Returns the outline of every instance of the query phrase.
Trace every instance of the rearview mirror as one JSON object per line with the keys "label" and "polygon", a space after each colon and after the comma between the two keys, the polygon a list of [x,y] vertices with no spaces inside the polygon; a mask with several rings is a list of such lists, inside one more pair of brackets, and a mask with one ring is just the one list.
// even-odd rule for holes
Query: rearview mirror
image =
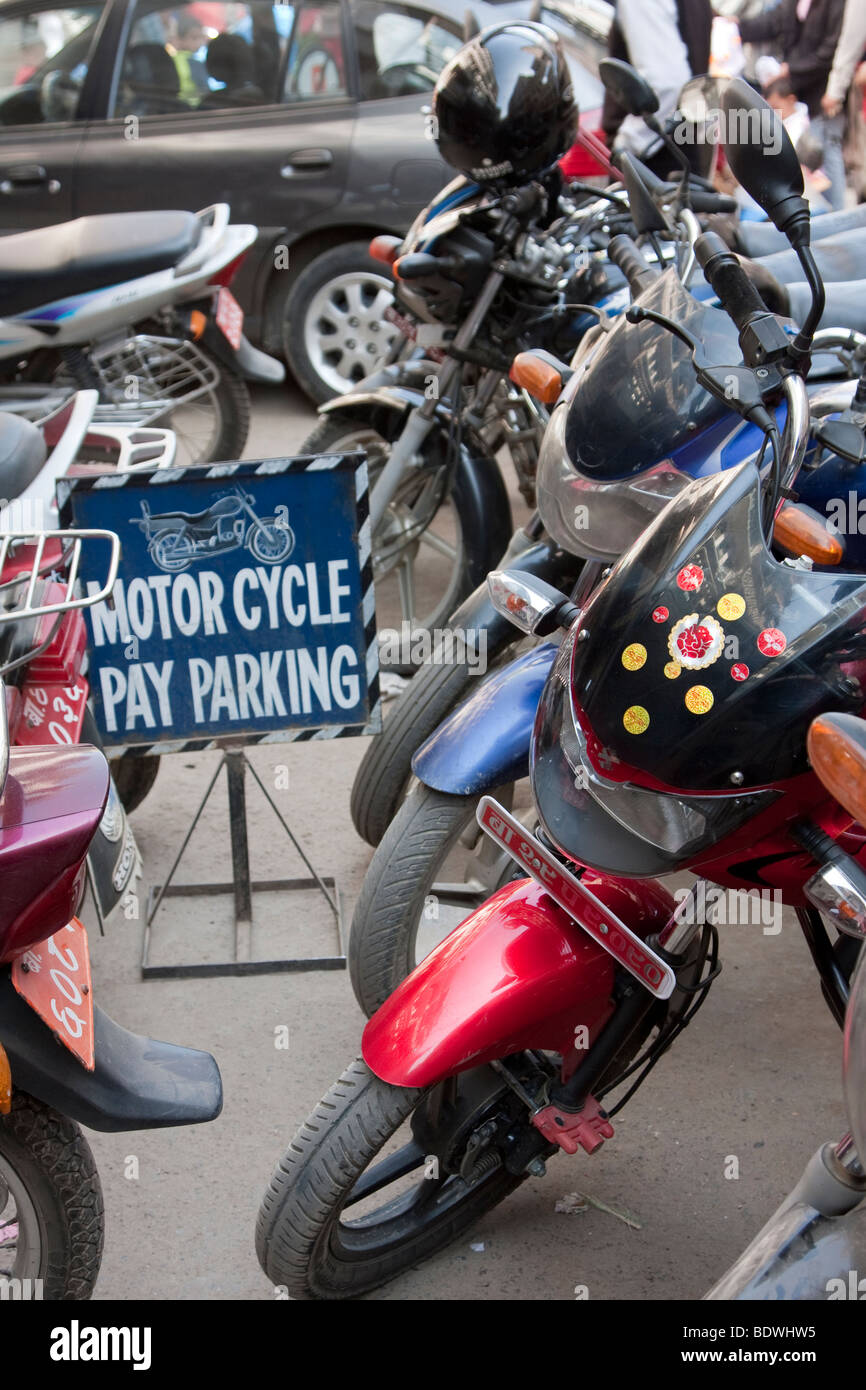
{"label": "rearview mirror", "polygon": [[683,87],[680,93],[677,104],[679,111],[686,121],[693,124],[703,124],[715,117],[719,109],[724,85],[719,79],[708,75],[692,77]]}
{"label": "rearview mirror", "polygon": [[659,108],[659,100],[654,90],[638,72],[627,63],[617,59],[607,58],[599,63],[599,74],[606,90],[623,109],[633,116],[644,117],[653,115]]}
{"label": "rearview mirror", "polygon": [[764,210],[780,231],[787,234],[795,221],[804,218],[808,230],[808,205],[803,197],[804,181],[798,156],[779,116],[744,80],[738,78],[731,81],[721,96],[724,116],[724,149],[729,166],[740,184]]}

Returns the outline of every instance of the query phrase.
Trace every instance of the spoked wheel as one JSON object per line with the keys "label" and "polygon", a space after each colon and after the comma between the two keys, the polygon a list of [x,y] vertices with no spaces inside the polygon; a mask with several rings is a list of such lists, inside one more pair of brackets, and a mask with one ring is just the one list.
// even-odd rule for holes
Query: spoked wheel
{"label": "spoked wheel", "polygon": [[179,572],[187,568],[194,556],[194,549],[189,537],[182,532],[165,531],[156,535],[149,548],[154,562],[163,570],[170,573]]}
{"label": "spoked wheel", "polygon": [[29,1296],[57,1300],[82,1300],[90,1298],[99,1271],[104,1235],[102,1193],[91,1150],[77,1125],[42,1103],[21,1092],[14,1092],[11,1113],[0,1117],[0,1279],[42,1280],[41,1295],[31,1286]]}
{"label": "spoked wheel", "polygon": [[276,1170],[260,1208],[256,1232],[257,1256],[268,1278],[298,1299],[334,1299],[358,1296],[375,1289],[442,1249],[516,1188],[524,1176],[509,1173],[503,1161],[523,1106],[492,1070],[483,1066],[429,1090],[394,1087],[378,1079],[360,1059],[350,1066],[299,1131]]}
{"label": "spoked wheel", "polygon": [[[408,974],[449,933],[505,883],[520,875],[514,861],[480,830],[475,819],[478,796],[461,797],[434,791],[419,783],[402,804],[370,863],[353,916],[348,952],[351,981],[358,1003],[370,1017]],[[497,798],[519,817],[533,815],[527,780],[496,791]]]}
{"label": "spoked wheel", "polygon": [[[399,630],[405,621],[413,631],[441,626],[469,589],[469,551],[483,550],[486,564],[485,537],[465,535],[459,494],[443,491],[442,469],[414,469],[398,490],[373,537],[373,564],[379,627]],[[391,441],[377,429],[359,418],[358,422],[324,416],[302,447],[302,452],[349,452],[360,449],[367,452],[371,486],[390,453]]]}
{"label": "spoked wheel", "polygon": [[248,534],[248,543],[250,551],[257,559],[269,564],[279,563],[290,555],[294,547],[295,539],[293,531],[286,526],[278,523],[273,517],[254,525]]}

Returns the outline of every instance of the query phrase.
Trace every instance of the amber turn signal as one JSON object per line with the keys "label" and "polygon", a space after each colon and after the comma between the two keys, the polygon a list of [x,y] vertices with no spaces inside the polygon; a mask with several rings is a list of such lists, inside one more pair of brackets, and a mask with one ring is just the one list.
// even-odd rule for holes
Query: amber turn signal
{"label": "amber turn signal", "polygon": [[193,309],[190,313],[190,328],[194,340],[199,340],[204,332],[207,325],[207,317],[203,312],[197,309]]}
{"label": "amber turn signal", "polygon": [[837,713],[820,715],[813,721],[807,737],[807,751],[813,769],[833,796],[859,825],[866,825],[866,724],[854,715]]}
{"label": "amber turn signal", "polygon": [[793,504],[785,504],[778,513],[775,520],[773,535],[774,542],[794,555],[810,557],[815,563],[829,566],[838,565],[844,557],[844,545],[840,538],[828,530],[818,515]]}
{"label": "amber turn signal", "polygon": [[402,242],[398,237],[383,234],[375,237],[371,240],[368,250],[372,258],[391,266],[396,259]]}
{"label": "amber turn signal", "polygon": [[547,405],[553,404],[557,399],[562,389],[562,378],[555,366],[528,350],[517,355],[512,363],[509,374],[511,380],[526,391],[536,399]]}
{"label": "amber turn signal", "polygon": [[0,1045],[0,1114],[9,1114],[11,1107],[12,1087],[11,1070],[7,1055],[1,1043]]}

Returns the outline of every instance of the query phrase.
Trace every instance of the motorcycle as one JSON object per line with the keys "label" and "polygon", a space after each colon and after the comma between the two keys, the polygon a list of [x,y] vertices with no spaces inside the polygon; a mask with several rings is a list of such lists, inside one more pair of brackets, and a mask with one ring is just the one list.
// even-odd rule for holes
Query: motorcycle
{"label": "motorcycle", "polygon": [[[572,516],[587,498],[566,496],[560,476],[550,480],[551,467],[564,471],[562,441],[548,432],[532,456],[532,501],[538,500],[546,522],[552,505],[543,496],[558,484],[552,535],[537,514],[515,535],[498,564],[522,566],[557,586],[571,587],[584,559],[613,560],[668,497],[650,478],[621,482],[625,455],[641,459],[646,475],[671,456],[679,471],[693,477],[708,467],[731,466],[762,446],[761,432],[706,397],[687,376],[688,364],[678,360],[676,345],[668,352],[652,334],[621,322],[614,333],[586,327],[573,359],[574,379],[567,400],[576,397],[593,458],[582,485],[592,492],[593,537]],[[356,831],[372,845],[379,845],[410,784],[412,754],[477,683],[477,665],[439,662],[434,658],[416,672],[391,709],[382,734],[371,742],[352,785],[351,812]],[[629,291],[640,300],[666,262],[659,240],[676,232],[692,246],[700,228],[680,205],[685,194],[655,177],[641,162],[625,154],[621,160],[630,229],[647,241],[648,256],[618,229],[613,217],[596,227],[597,204],[586,209],[588,221],[579,224],[594,247],[592,269],[604,296],[594,302],[606,310],[619,312],[627,306]],[[817,414],[850,403],[850,395],[825,389],[831,353],[840,358],[846,375],[857,375],[862,364],[866,315],[844,281],[858,263],[866,270],[866,241],[856,224],[866,221],[864,213],[851,223],[819,218],[816,255],[826,285],[823,324],[843,324],[842,332],[826,326],[816,337],[814,358],[824,370],[812,372],[812,410]],[[776,242],[765,241],[763,264],[750,263],[749,272],[775,311],[803,323],[810,309],[804,273],[782,234],[772,227]],[[722,351],[730,341],[730,325],[712,306],[712,287],[692,275],[694,255],[680,256],[679,279],[695,302],[689,307],[684,292],[674,300],[669,278],[652,293],[647,307],[661,307],[664,295],[693,333],[703,334]],[[514,654],[515,642],[508,624],[495,616],[482,583],[449,619],[450,629],[483,635],[489,659],[497,666]],[[540,422],[546,421],[560,389],[558,380],[536,347],[515,356],[510,377],[525,398],[539,395]],[[632,404],[609,389],[611,381],[632,382],[635,389]],[[713,195],[698,186],[689,196],[702,210],[711,210]],[[594,299],[590,282],[579,291],[570,290],[566,298]],[[651,412],[657,428],[654,441],[645,435],[643,420]],[[627,288],[609,294],[613,275]],[[659,363],[651,389],[644,376]],[[643,83],[625,64],[610,64]],[[588,387],[587,370],[592,364],[595,381]],[[372,381],[379,391],[386,385],[384,378]],[[839,233],[848,230],[852,245]]]}
{"label": "motorcycle", "polygon": [[[866,1149],[866,972],[861,961],[852,984],[843,1037],[843,1083],[850,1129],[837,1143],[823,1143],[809,1161],[798,1183],[735,1263],[704,1297],[712,1301],[828,1300],[863,1299],[863,1283],[859,1271],[866,1269],[866,1181],[862,1157]],[[829,713],[816,720],[808,735],[809,761],[828,790],[859,824],[866,818],[866,726],[861,719]],[[866,879],[860,866],[840,853],[832,870],[823,870],[823,892],[826,908],[840,929],[861,940],[866,932]]]}
{"label": "motorcycle", "polygon": [[[42,532],[58,524],[54,497],[57,480],[72,467],[107,466],[123,471],[139,468],[168,468],[174,461],[176,440],[171,430],[93,423],[99,399],[96,391],[79,391],[34,423],[20,415],[0,413],[0,537],[17,532]],[[0,637],[0,676],[24,693],[10,728],[13,745],[51,740],[57,742],[100,742],[87,701],[89,686],[83,671],[85,656],[85,631],[82,614],[71,610],[58,620],[59,630],[49,635],[52,652],[47,654],[36,634],[37,622],[13,611],[17,589],[12,581],[21,570],[25,553],[20,539],[9,546],[0,575],[0,602],[6,610]],[[153,786],[160,759],[134,759],[126,755],[113,763],[112,808],[119,794],[122,805],[105,818],[113,841],[125,848],[131,835],[123,812],[135,810]],[[119,897],[113,879],[120,866],[111,855],[95,879],[100,910],[107,916]],[[39,583],[45,583],[52,572],[62,569],[64,546],[56,540],[43,553]],[[126,854],[129,872],[119,884],[121,898],[128,891],[135,861]],[[66,701],[66,710],[61,721],[50,718],[55,702]],[[102,832],[94,844],[102,847]]]}
{"label": "motorcycle", "polygon": [[201,513],[152,513],[146,500],[141,502],[142,518],[135,520],[147,538],[149,554],[157,566],[167,573],[182,572],[193,562],[243,547],[249,550],[256,559],[268,564],[277,564],[288,558],[294,549],[295,537],[287,519],[274,516],[259,518],[254,509],[255,497],[237,485]]}
{"label": "motorcycle", "polygon": [[92,217],[1,238],[0,249],[0,409],[40,417],[77,389],[95,389],[101,397],[96,419],[104,425],[168,426],[176,433],[181,464],[240,457],[247,438],[250,406],[246,380],[279,383],[284,379],[283,365],[253,347],[242,334],[243,314],[228,285],[257,234],[255,227],[229,224],[229,206],[218,204],[194,214],[182,212],[123,213]]}
{"label": "motorcycle", "polygon": [[[15,713],[17,692],[7,691],[0,680],[0,873],[4,882],[0,910],[0,1278],[20,1296],[53,1299],[89,1299],[98,1274],[104,1239],[104,1206],[93,1156],[79,1125],[115,1131],[208,1122],[220,1113],[222,1098],[219,1070],[209,1054],[140,1037],[120,1027],[94,1003],[86,930],[76,916],[87,882],[87,854],[110,814],[108,767],[100,751],[88,745],[10,747],[7,719],[7,695]],[[108,597],[119,557],[119,541],[112,533],[71,531],[39,539],[27,582],[27,616],[48,621]],[[83,543],[109,545],[106,582],[87,598],[75,599],[71,592]],[[35,605],[42,556],[57,539],[71,548],[69,589],[62,598],[48,587]],[[13,541],[6,537],[0,551],[1,563]]]}
{"label": "motorcycle", "polygon": [[[841,1026],[860,942],[844,934],[833,940],[822,916],[840,849],[862,864],[866,837],[809,769],[805,737],[815,717],[827,711],[860,712],[864,701],[864,577],[839,571],[844,545],[787,496],[807,445],[809,414],[804,372],[821,306],[821,286],[808,247],[808,211],[794,149],[782,142],[776,155],[762,142],[729,149],[728,158],[743,185],[797,243],[815,286],[813,310],[793,342],[778,327],[737,262],[718,261],[714,238],[699,240],[696,251],[740,334],[746,366],[739,366],[737,407],[765,431],[772,460],[763,470],[752,460],[685,484],[594,589],[585,606],[519,571],[490,577],[498,609],[539,637],[564,634],[536,712],[530,767],[537,833],[487,795],[478,803],[478,824],[517,874],[438,944],[384,1002],[364,1029],[362,1053],[295,1137],[262,1200],[256,1234],[258,1258],[268,1276],[298,1298],[341,1298],[373,1290],[446,1245],[561,1150],[594,1152],[615,1137],[612,1121],[703,1004],[720,969],[718,928],[701,905],[702,880],[736,891],[770,891],[795,908],[832,1015]],[[723,400],[729,367],[710,363],[692,339],[696,373]],[[744,82],[733,82],[724,95],[731,109],[769,111]],[[675,898],[657,878],[687,868],[699,878],[694,888]],[[788,405],[783,436],[772,410],[781,395]]]}

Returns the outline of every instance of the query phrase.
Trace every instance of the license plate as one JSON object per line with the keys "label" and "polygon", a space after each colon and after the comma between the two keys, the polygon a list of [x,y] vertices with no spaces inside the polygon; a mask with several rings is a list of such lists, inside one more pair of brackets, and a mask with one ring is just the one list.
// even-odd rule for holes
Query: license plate
{"label": "license plate", "polygon": [[240,346],[244,317],[244,311],[229,289],[221,286],[217,295],[215,319],[218,326],[233,348],[237,351]]}
{"label": "license plate", "polygon": [[86,931],[81,922],[75,918],[48,940],[39,943],[13,961],[12,978],[15,989],[89,1072],[94,1070],[93,1004],[88,945]]}
{"label": "license plate", "polygon": [[416,324],[402,314],[392,305],[387,305],[384,311],[384,317],[398,328],[402,335],[410,341],[415,342],[417,335],[417,329]]}
{"label": "license plate", "polygon": [[482,830],[499,843],[522,869],[542,885],[557,904],[578,922],[580,927],[658,998],[668,998],[675,988],[676,978],[671,967],[638,937],[575,876],[562,866],[526,828],[491,797],[482,797],[477,812],[477,819]]}
{"label": "license plate", "polygon": [[83,723],[89,687],[83,678],[73,686],[47,685],[35,686],[26,684],[21,691],[21,707],[14,740],[17,746],[43,745],[52,742],[56,744],[78,744]]}

